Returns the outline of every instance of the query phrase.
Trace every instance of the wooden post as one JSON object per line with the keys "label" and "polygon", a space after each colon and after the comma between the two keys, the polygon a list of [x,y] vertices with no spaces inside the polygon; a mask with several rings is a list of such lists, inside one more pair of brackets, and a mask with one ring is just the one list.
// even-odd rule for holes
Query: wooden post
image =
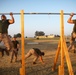
{"label": "wooden post", "polygon": [[21,44],[22,56],[22,68],[20,68],[20,75],[25,75],[25,63],[24,59],[25,61],[24,52],[24,10],[21,10]]}
{"label": "wooden post", "polygon": [[[61,12],[60,12],[60,19],[61,21],[60,21],[60,28],[61,30],[60,31],[61,33],[60,34],[62,35],[60,36],[60,44],[58,44],[60,47],[58,47],[58,49],[57,49],[58,51],[56,52],[56,57],[55,57],[54,66],[53,66],[53,71],[55,69],[56,63],[58,59],[58,54],[59,54],[59,51],[61,51],[61,65],[59,65],[59,72],[58,72],[58,75],[64,75],[64,54],[65,54],[65,57],[67,62],[68,70],[69,71],[69,75],[74,75],[73,69],[72,69],[71,61],[70,61],[69,53],[68,53],[67,45],[66,45],[65,37],[64,37],[64,17],[63,17],[63,10],[61,10]],[[60,49],[60,50],[59,50]]]}
{"label": "wooden post", "polygon": [[69,55],[67,46],[64,38],[64,48],[65,56],[68,68],[69,74],[70,75],[74,75],[74,74],[71,62]]}
{"label": "wooden post", "polygon": [[20,68],[20,75],[23,75],[22,68]]}
{"label": "wooden post", "polygon": [[61,42],[60,40],[58,46],[56,53],[54,61],[54,64],[52,70],[53,72],[55,69],[58,58],[60,52]]}
{"label": "wooden post", "polygon": [[64,53],[63,44],[64,32],[64,19],[63,14],[63,10],[61,10],[60,13],[60,34],[61,46],[61,64],[60,71],[61,69],[61,74],[59,72],[60,75],[63,74],[61,75],[64,75]]}
{"label": "wooden post", "polygon": [[61,37],[61,65],[64,66],[64,55],[63,44],[64,32],[64,23],[63,19],[64,21],[63,16],[63,11],[61,9],[60,21],[61,19],[60,23],[60,27],[61,31],[60,29],[61,33],[60,35]]}

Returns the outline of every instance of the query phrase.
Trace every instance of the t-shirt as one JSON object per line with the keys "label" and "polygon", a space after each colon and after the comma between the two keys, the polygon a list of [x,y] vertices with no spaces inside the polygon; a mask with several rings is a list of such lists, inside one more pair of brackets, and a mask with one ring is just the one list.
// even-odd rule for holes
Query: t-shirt
{"label": "t-shirt", "polygon": [[73,33],[74,31],[76,34],[76,20],[73,20],[74,25],[73,29]]}
{"label": "t-shirt", "polygon": [[10,25],[9,20],[0,20],[0,33],[8,33],[8,29],[9,25]]}
{"label": "t-shirt", "polygon": [[14,48],[16,49],[18,44],[20,43],[16,40],[17,41],[12,41],[13,43]]}
{"label": "t-shirt", "polygon": [[33,48],[38,55],[41,56],[42,56],[42,54],[40,50],[41,49],[35,48]]}

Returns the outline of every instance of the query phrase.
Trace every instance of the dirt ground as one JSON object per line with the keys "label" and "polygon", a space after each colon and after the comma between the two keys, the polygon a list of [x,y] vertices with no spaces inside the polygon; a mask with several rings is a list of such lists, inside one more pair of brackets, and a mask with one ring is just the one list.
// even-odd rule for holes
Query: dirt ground
{"label": "dirt ground", "polygon": [[[58,66],[59,66],[61,61],[60,60],[60,56],[59,54],[59,59],[58,59],[55,71],[52,71],[53,63],[54,65],[54,60],[58,44],[58,41],[56,40],[37,40],[29,41],[27,40],[25,44],[25,54],[30,50],[28,49],[35,48],[33,47],[41,49],[41,51],[45,52],[45,56],[43,56],[43,61],[44,59],[45,64],[40,63],[42,62],[37,61],[37,64],[35,65],[32,64],[32,59],[33,61],[34,56],[29,57],[26,61],[25,59],[25,69],[26,73],[25,71],[26,74],[24,75],[58,75]],[[14,62],[14,59],[12,63],[10,63],[10,56],[7,56],[5,53],[4,57],[1,57],[0,55],[0,75],[20,75],[20,73],[19,69],[21,68],[21,64],[19,60],[20,60],[21,56],[21,50],[19,50],[18,54],[18,58],[17,62]],[[70,58],[71,60],[74,73],[74,75],[76,75],[76,53],[74,53],[71,51],[70,53],[69,51]],[[64,66],[65,71],[65,75],[69,75],[67,64],[66,63],[66,59],[64,64],[65,68]],[[30,44],[27,42],[34,42],[34,44]]]}

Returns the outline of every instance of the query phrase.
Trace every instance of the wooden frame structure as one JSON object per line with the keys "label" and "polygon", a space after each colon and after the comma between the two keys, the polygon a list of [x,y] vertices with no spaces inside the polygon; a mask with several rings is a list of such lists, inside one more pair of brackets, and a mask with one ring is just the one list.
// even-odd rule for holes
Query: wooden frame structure
{"label": "wooden frame structure", "polygon": [[[60,39],[57,50],[54,62],[54,64],[52,69],[54,72],[58,58],[60,52],[61,50],[61,65],[59,65],[59,74],[57,75],[64,75],[64,56],[65,56],[67,63],[69,74],[70,75],[74,75],[71,63],[68,51],[66,44],[66,43],[64,35],[64,16],[62,15],[70,15],[70,13],[63,13],[63,10],[60,11],[60,13],[24,13],[24,9],[23,11],[22,9],[20,13],[12,13],[15,15],[21,15],[21,43],[22,57],[22,67],[20,69],[20,75],[25,75],[26,74],[25,71],[26,73],[25,69],[25,65],[24,58],[25,60],[24,55],[24,15],[32,15],[30,14],[39,15],[60,15],[60,27],[61,31],[60,29],[61,34],[60,32],[61,36]],[[9,15],[9,13],[0,13],[0,15],[5,14],[5,15]],[[74,15],[76,15],[75,13]]]}
{"label": "wooden frame structure", "polygon": [[60,27],[61,31],[60,29],[61,34],[60,39],[57,50],[54,62],[54,64],[52,69],[54,72],[58,58],[60,52],[61,50],[61,65],[59,65],[59,73],[58,71],[59,74],[57,75],[64,75],[64,56],[65,56],[68,68],[69,74],[70,75],[74,75],[71,63],[68,51],[65,39],[64,34],[64,21],[63,10],[61,10],[60,14],[61,12],[60,18],[61,22],[60,20]]}
{"label": "wooden frame structure", "polygon": [[[59,66],[59,75],[64,75],[64,56],[65,56],[67,63],[67,66],[68,66],[69,75],[74,75],[74,73],[73,73],[72,65],[71,65],[70,57],[69,57],[68,49],[67,49],[66,41],[65,41],[65,37],[64,37],[64,16],[63,15],[65,15],[63,12],[63,10],[60,11],[60,13],[50,13],[50,14],[54,14],[55,15],[56,14],[56,15],[60,15],[60,28],[61,30],[60,31],[61,33],[60,34],[61,34],[60,40],[58,45],[58,48],[56,53],[56,57],[55,57],[54,65],[53,67],[52,70],[55,70],[55,67],[58,59],[58,56],[61,50],[61,65]],[[24,41],[24,31],[23,28],[24,28],[24,16],[23,16],[24,12],[22,10],[21,15],[22,15],[22,17],[21,17],[21,24],[23,24],[21,25],[22,27],[21,29],[22,29],[22,34],[23,36],[22,36],[22,42],[23,42],[22,44],[22,48],[24,48],[24,42],[23,42]],[[25,69],[24,69],[24,49],[22,49],[22,53],[23,55],[22,55],[22,60],[23,60],[23,62],[22,63],[21,73],[24,73],[20,75],[26,75],[24,74],[25,73]],[[31,13],[31,14],[38,14],[38,13]],[[39,13],[39,14],[43,14],[43,13]],[[44,14],[48,14],[48,13],[44,13]],[[68,15],[68,13],[65,14]],[[29,14],[29,13],[28,13]]]}
{"label": "wooden frame structure", "polygon": [[[60,12],[61,13],[50,13],[51,14],[56,15],[54,14],[59,15],[60,15],[60,27],[61,31],[60,29],[61,34],[60,32],[61,36],[60,39],[57,50],[55,59],[53,68],[51,69],[54,70],[55,70],[55,68],[58,58],[58,56],[61,50],[61,65],[59,67],[59,74],[57,75],[64,75],[64,54],[67,62],[67,63],[69,74],[70,75],[74,75],[71,63],[68,51],[65,39],[64,34],[64,16],[62,15],[69,15],[71,14],[67,13],[64,14],[62,9]],[[21,37],[22,43],[22,68],[20,68],[20,75],[25,75],[25,69],[24,56],[24,14],[25,14],[23,10],[21,12],[21,29],[22,39]],[[38,13],[32,13],[31,14],[38,14]],[[45,14],[49,14],[48,13],[44,13]],[[44,14],[42,13],[40,13],[39,14],[42,14]],[[27,13],[28,14],[30,14],[31,13]]]}

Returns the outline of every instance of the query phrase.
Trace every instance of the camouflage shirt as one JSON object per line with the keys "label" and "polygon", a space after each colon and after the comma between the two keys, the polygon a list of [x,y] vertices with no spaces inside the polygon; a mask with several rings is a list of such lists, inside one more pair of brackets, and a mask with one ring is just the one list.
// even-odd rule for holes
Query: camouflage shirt
{"label": "camouflage shirt", "polygon": [[73,33],[74,31],[76,34],[76,20],[73,20],[74,25],[73,29]]}

